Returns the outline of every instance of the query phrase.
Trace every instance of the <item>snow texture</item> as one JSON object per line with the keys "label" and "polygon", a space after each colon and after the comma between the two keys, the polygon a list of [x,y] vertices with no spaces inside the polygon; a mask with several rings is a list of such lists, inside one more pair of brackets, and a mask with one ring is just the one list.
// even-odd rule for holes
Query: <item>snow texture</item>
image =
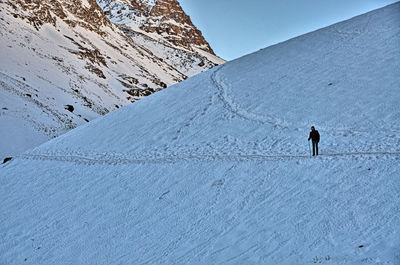
{"label": "snow texture", "polygon": [[[268,48],[217,67],[99,118],[14,159],[0,167],[0,264],[299,264],[369,264],[392,265],[400,264],[400,163],[400,86],[400,16],[400,2]],[[310,125],[315,125],[321,135],[320,156],[311,159],[307,139]]]}

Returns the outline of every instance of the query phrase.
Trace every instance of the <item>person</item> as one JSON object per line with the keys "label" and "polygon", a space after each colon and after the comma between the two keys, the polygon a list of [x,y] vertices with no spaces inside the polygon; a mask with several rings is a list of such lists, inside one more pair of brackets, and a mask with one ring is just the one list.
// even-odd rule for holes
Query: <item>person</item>
{"label": "person", "polygon": [[318,131],[317,130],[316,131],[314,126],[312,126],[311,129],[309,136],[308,141],[312,140],[313,152],[313,156],[318,155],[318,144],[320,140],[320,135]]}

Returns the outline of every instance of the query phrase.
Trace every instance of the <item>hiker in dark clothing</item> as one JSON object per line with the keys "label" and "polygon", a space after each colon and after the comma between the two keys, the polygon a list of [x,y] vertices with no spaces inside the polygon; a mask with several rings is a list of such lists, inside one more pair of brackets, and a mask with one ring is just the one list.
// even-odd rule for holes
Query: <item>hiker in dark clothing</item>
{"label": "hiker in dark clothing", "polygon": [[311,131],[309,135],[308,141],[312,140],[313,152],[313,156],[318,155],[318,144],[320,140],[320,135],[318,131],[317,130],[316,131],[314,126],[312,126],[311,129]]}

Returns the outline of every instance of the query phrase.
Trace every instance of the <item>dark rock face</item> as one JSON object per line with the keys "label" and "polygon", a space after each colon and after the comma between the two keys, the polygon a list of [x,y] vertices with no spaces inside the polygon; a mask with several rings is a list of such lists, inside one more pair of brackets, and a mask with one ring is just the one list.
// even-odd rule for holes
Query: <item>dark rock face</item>
{"label": "dark rock face", "polygon": [[71,112],[75,111],[74,110],[74,107],[71,105],[65,105],[65,109]]}
{"label": "dark rock face", "polygon": [[3,164],[4,164],[12,160],[12,157],[6,157],[5,159],[4,157]]}
{"label": "dark rock face", "polygon": [[[182,46],[186,48],[190,49],[192,44],[200,47],[209,53],[215,55],[209,44],[204,38],[201,31],[194,26],[189,16],[185,13],[177,0],[159,0],[151,10],[149,17],[161,17],[161,19],[157,20],[150,19],[142,28],[144,30],[151,33],[156,32],[160,35],[164,33],[168,34],[167,40],[178,46]],[[169,21],[174,21],[180,25],[178,25],[173,22]]]}

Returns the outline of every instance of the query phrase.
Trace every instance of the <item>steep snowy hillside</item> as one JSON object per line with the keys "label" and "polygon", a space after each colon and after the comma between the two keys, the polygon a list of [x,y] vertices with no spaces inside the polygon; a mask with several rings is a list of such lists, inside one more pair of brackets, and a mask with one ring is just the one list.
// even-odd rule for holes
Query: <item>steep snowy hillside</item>
{"label": "steep snowy hillside", "polygon": [[[325,264],[400,264],[400,125],[400,45],[400,2],[265,49],[205,72],[95,120],[16,158],[0,167],[0,264]],[[321,132],[320,156],[313,158],[309,156],[307,137],[311,124]]]}
{"label": "steep snowy hillside", "polygon": [[46,141],[99,116],[185,79],[223,62],[212,62],[204,56],[197,55],[191,52],[167,46],[134,32],[129,31],[129,35],[138,34],[137,38],[130,38],[120,29],[109,21],[95,0],[83,1],[78,0],[72,1],[19,1],[0,1],[0,96],[0,158],[17,154]]}

